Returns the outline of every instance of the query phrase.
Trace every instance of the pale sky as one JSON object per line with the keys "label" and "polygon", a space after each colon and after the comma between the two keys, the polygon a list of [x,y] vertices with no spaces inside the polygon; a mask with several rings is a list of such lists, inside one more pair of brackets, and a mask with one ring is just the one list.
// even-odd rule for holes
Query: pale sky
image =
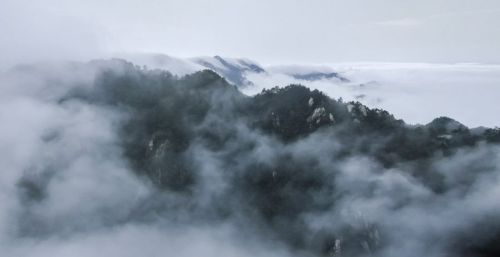
{"label": "pale sky", "polygon": [[108,0],[75,0],[57,1],[0,0],[0,64],[6,65],[19,62],[48,59],[81,59],[96,57],[115,52],[158,52],[181,57],[205,55],[216,55],[251,58],[264,63],[343,62],[423,62],[454,63],[461,62],[500,63],[500,0],[335,0],[164,0]]}

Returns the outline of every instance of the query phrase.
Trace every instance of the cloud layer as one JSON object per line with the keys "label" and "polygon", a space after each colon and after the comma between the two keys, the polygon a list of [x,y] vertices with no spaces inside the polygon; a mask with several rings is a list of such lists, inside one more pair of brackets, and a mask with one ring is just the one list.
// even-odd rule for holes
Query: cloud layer
{"label": "cloud layer", "polygon": [[214,73],[207,71],[179,78],[163,71],[143,69],[119,60],[49,66],[21,66],[2,74],[0,98],[4,107],[0,113],[2,126],[0,135],[3,170],[1,177],[0,248],[10,256],[94,256],[99,253],[114,256],[194,256],[428,256],[494,256],[500,251],[496,245],[500,229],[498,225],[499,166],[498,132],[472,131],[452,120],[441,118],[426,126],[416,127],[406,125],[383,110],[370,109],[356,102],[346,103],[330,99],[322,93],[298,86],[271,89],[253,97],[245,96]]}

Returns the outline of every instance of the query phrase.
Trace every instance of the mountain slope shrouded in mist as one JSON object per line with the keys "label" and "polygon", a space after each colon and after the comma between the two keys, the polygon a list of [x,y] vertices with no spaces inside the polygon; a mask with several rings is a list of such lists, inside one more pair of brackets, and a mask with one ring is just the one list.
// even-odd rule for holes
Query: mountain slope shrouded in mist
{"label": "mountain slope shrouded in mist", "polygon": [[[219,254],[226,256],[332,256],[499,256],[500,208],[497,203],[500,166],[500,129],[469,128],[451,118],[440,117],[425,125],[409,125],[382,109],[371,109],[360,103],[333,99],[319,91],[296,85],[267,89],[253,96],[245,95],[215,72],[206,70],[180,77],[165,71],[142,68],[121,60],[71,64],[61,67],[19,67],[3,74],[1,82],[6,86],[1,95],[7,106],[21,105],[16,122],[7,108],[0,112],[0,119],[7,124],[1,138],[8,145],[10,136],[17,133],[24,143],[11,149],[1,148],[7,173],[4,181],[13,181],[15,186],[2,188],[1,199],[8,199],[0,216],[0,245],[12,256],[64,256],[65,249],[92,246],[94,241],[110,242],[107,251],[112,254],[140,251],[156,256],[176,249],[180,256],[204,255],[212,237],[223,240]],[[146,244],[136,233],[149,236]],[[97,252],[88,251],[80,256],[91,256]],[[193,237],[189,231],[204,231]],[[30,85],[29,90],[20,89],[20,85]],[[23,133],[28,127],[37,132]]]}
{"label": "mountain slope shrouded in mist", "polygon": [[[497,126],[500,122],[496,114],[500,111],[495,98],[500,92],[497,86],[500,82],[500,65],[490,64],[459,63],[453,64],[413,63],[309,63],[282,64],[266,65],[244,58],[230,58],[218,56],[210,57],[178,58],[162,54],[122,54],[118,56],[138,65],[156,69],[166,70],[175,75],[182,76],[206,69],[212,70],[232,84],[238,86],[240,91],[248,95],[254,95],[260,93],[262,89],[274,87],[278,85],[301,84],[311,89],[316,89],[333,98],[342,98],[349,101],[359,101],[368,107],[384,109],[412,124],[419,124],[429,123],[434,118],[440,116],[452,117],[471,127],[483,126],[490,127]],[[464,108],[464,104],[471,108]]]}
{"label": "mountain slope shrouded in mist", "polygon": [[346,82],[350,81],[337,72],[328,67],[311,65],[307,66],[287,65],[272,67],[265,67],[252,60],[244,58],[230,58],[218,56],[209,57],[179,58],[162,54],[119,54],[117,57],[129,60],[136,64],[145,66],[156,69],[161,69],[166,70],[175,75],[182,76],[206,69],[212,70],[224,78],[230,83],[242,88],[256,86],[252,80],[252,76],[258,76],[267,77],[270,75],[279,75],[293,80],[306,82],[317,81],[330,81],[333,83]]}

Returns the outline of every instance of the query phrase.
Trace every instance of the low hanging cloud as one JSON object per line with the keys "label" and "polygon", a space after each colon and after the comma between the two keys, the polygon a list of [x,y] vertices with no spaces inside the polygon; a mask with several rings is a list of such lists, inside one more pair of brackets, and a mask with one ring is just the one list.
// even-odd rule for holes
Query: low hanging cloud
{"label": "low hanging cloud", "polygon": [[141,68],[120,60],[108,60],[46,66],[20,66],[2,74],[0,98],[4,107],[0,112],[0,161],[3,165],[0,182],[0,248],[10,256],[92,256],[104,254],[114,256],[330,256],[496,256],[500,251],[496,244],[500,231],[496,200],[500,194],[498,130],[473,131],[451,119],[440,118],[425,126],[411,126],[382,110],[369,108],[359,103],[333,100],[319,91],[296,85],[266,90],[254,96],[245,96],[212,71],[204,71],[178,78],[165,71]]}
{"label": "low hanging cloud", "polygon": [[[334,63],[321,66],[316,65],[292,66],[276,66],[266,67],[270,72],[266,74],[247,74],[247,78],[256,86],[243,88],[243,92],[250,95],[257,94],[264,88],[295,83],[303,83],[310,88],[319,90],[334,98],[341,97],[346,100],[360,101],[370,107],[384,109],[412,124],[426,124],[438,116],[448,116],[456,119],[471,127],[485,126],[490,127],[499,126],[500,121],[495,114],[500,110],[495,103],[500,81],[500,66],[493,64],[443,64],[409,63]],[[283,71],[303,72],[311,70],[323,72],[333,70],[350,81],[342,82],[326,79],[306,82],[283,74]]]}

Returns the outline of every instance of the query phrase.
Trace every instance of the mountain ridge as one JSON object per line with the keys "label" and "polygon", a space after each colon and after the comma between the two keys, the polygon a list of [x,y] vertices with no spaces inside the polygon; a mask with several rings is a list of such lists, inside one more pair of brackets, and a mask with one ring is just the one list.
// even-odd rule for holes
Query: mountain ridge
{"label": "mountain ridge", "polygon": [[[401,212],[419,213],[441,205],[444,200],[462,206],[463,196],[471,197],[481,181],[497,170],[495,154],[500,138],[500,130],[496,128],[475,132],[451,118],[440,117],[425,125],[409,125],[382,109],[371,109],[358,102],[333,99],[321,92],[301,85],[291,85],[266,89],[254,96],[248,96],[214,71],[204,70],[180,77],[163,70],[152,70],[121,60],[102,60],[75,66],[71,70],[98,68],[89,85],[75,87],[55,102],[63,107],[76,103],[82,103],[125,114],[123,119],[116,124],[117,144],[135,176],[155,189],[155,194],[133,208],[126,220],[140,223],[160,219],[210,224],[228,221],[236,223],[241,233],[255,233],[261,238],[282,244],[291,251],[309,256],[331,256],[340,252],[346,256],[384,255],[388,252],[407,251],[400,243],[399,231],[405,231],[404,241],[419,244],[421,240],[419,233],[436,236],[425,220],[408,222],[399,221]],[[487,252],[486,256],[495,256],[500,250],[495,243],[500,226],[489,226],[491,231],[472,244],[468,243],[482,230],[473,224],[495,224],[495,217],[475,216],[459,209],[450,209],[455,213],[471,220],[470,227],[458,227],[452,232],[444,231],[447,240],[439,243],[440,249],[456,256],[478,255]],[[53,172],[33,177],[23,177],[18,184],[23,201],[31,204],[42,203],[50,196],[47,192]],[[49,225],[33,216],[32,221],[41,231],[22,226],[19,232],[21,236],[32,237],[42,234]],[[52,76],[61,76],[59,71],[46,78],[47,84],[56,81]],[[55,136],[44,139],[49,143],[59,139]],[[15,71],[32,73],[32,68]],[[424,231],[413,232],[422,226],[426,226]],[[450,217],[446,212],[442,222]],[[29,219],[29,211],[23,219]],[[357,214],[364,210],[367,215]]]}

